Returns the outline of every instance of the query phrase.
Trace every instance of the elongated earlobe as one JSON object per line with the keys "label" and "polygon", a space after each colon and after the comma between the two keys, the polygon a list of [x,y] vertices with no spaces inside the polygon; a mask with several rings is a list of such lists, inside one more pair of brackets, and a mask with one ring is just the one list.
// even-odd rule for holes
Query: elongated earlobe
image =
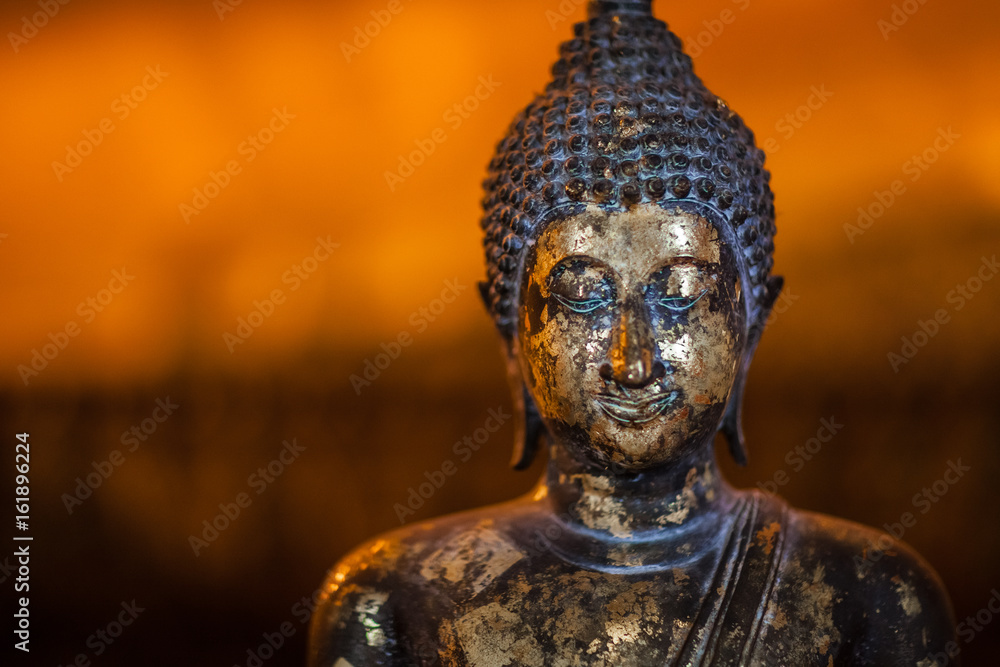
{"label": "elongated earlobe", "polygon": [[768,320],[774,304],[780,293],[783,285],[783,277],[773,276],[767,279],[765,299],[759,304],[758,316],[749,330],[744,362],[735,382],[726,411],[719,429],[727,440],[732,457],[741,466],[746,466],[748,462],[748,454],[742,426],[742,411],[743,397],[747,375],[752,358]]}
{"label": "elongated earlobe", "polygon": [[748,462],[748,456],[742,426],[742,406],[743,392],[745,383],[743,379],[743,373],[734,386],[720,429],[727,441],[730,452],[737,464],[741,466],[746,466]]}
{"label": "elongated earlobe", "polygon": [[514,406],[514,448],[510,465],[516,470],[523,470],[531,466],[537,453],[540,441],[545,431],[545,427],[532,397],[523,380],[520,370],[515,341],[501,334],[506,360],[508,383],[511,389]]}
{"label": "elongated earlobe", "polygon": [[511,461],[511,466],[516,470],[523,470],[531,466],[537,453],[544,428],[543,423],[532,398],[526,387],[521,384],[520,399],[515,407],[515,438],[513,455]]}

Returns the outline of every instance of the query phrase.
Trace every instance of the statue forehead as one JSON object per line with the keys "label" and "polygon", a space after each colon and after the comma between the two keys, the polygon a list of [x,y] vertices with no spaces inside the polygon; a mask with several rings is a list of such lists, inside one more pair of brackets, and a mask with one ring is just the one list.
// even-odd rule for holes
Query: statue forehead
{"label": "statue forehead", "polygon": [[647,203],[625,211],[608,212],[592,204],[583,211],[551,223],[537,238],[533,267],[526,267],[537,276],[546,276],[559,261],[570,256],[588,256],[600,260],[621,274],[637,273],[646,274],[660,268],[666,259],[686,257],[713,263],[720,263],[720,241],[718,231],[712,223],[697,214],[677,209],[665,209],[654,203]]}

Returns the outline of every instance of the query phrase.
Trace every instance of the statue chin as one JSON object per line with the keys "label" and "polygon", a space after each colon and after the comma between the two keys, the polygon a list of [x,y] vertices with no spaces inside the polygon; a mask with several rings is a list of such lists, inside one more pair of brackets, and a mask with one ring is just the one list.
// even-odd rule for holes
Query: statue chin
{"label": "statue chin", "polygon": [[377,537],[344,557],[330,573],[311,624],[310,663],[313,667],[436,664],[452,667],[471,665],[732,666],[929,665],[954,642],[954,622],[947,596],[932,569],[906,545],[897,542],[874,558],[868,545],[885,543],[889,536],[850,522],[791,508],[779,498],[754,490],[736,491],[722,480],[714,456],[713,439],[722,422],[738,459],[744,455],[739,420],[744,373],[782,280],[769,274],[773,263],[774,205],[763,155],[743,121],[696,78],[677,38],[652,16],[650,0],[590,2],[590,18],[563,47],[549,86],[513,122],[489,166],[482,224],[488,265],[481,295],[503,338],[516,405],[523,408],[516,467],[526,467],[540,438],[550,445],[546,469],[534,492],[516,500],[412,525]]}

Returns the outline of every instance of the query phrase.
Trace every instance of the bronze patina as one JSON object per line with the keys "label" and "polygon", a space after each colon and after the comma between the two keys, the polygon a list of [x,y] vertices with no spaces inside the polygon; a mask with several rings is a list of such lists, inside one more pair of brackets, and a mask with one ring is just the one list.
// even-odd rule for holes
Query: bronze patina
{"label": "bronze patina", "polygon": [[937,576],[917,554],[898,541],[878,559],[866,552],[883,534],[853,523],[790,508],[778,498],[732,488],[720,476],[714,456],[713,437],[721,429],[737,461],[746,462],[739,412],[747,369],[782,280],[771,275],[775,213],[763,155],[743,121],[697,79],[678,39],[654,16],[649,2],[594,2],[553,68],[553,82],[514,121],[489,167],[483,216],[488,275],[480,290],[501,334],[520,419],[513,465],[528,466],[540,442],[548,447],[547,471],[532,494],[508,503],[435,520],[380,536],[347,556],[331,572],[312,623],[310,659],[314,667],[361,665],[534,666],[754,665],[767,666],[899,665],[929,667],[955,634],[949,603]]}

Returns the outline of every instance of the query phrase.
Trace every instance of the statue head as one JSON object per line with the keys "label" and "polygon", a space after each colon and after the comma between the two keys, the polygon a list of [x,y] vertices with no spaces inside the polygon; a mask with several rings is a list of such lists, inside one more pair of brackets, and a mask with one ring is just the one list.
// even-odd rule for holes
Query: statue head
{"label": "statue head", "polygon": [[509,372],[521,416],[513,465],[528,466],[545,429],[585,461],[636,470],[665,464],[722,430],[738,463],[747,460],[740,422],[743,386],[750,361],[782,281],[771,276],[775,212],[763,155],[743,121],[700,82],[675,35],[651,15],[651,0],[632,2],[590,2],[589,20],[575,26],[575,37],[562,45],[547,88],[515,119],[490,164],[483,203],[487,280],[479,287],[507,347]]}

